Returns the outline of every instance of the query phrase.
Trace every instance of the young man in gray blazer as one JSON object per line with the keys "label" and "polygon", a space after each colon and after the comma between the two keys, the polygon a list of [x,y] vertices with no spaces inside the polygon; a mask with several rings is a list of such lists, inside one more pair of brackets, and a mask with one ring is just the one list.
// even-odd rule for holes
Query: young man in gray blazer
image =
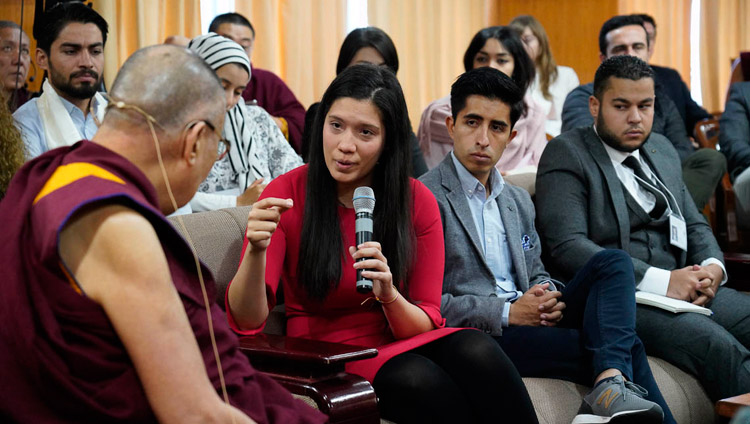
{"label": "young man in gray blazer", "polygon": [[449,325],[475,327],[494,336],[523,376],[560,378],[595,386],[585,398],[574,423],[644,422],[675,422],[651,374],[643,346],[635,333],[634,277],[632,264],[625,252],[613,250],[598,254],[566,285],[550,279],[541,262],[541,244],[534,227],[534,208],[529,195],[523,189],[505,184],[495,165],[516,133],[513,126],[524,110],[523,94],[511,79],[493,68],[486,67],[468,71],[453,84],[451,92],[452,116],[445,121],[454,143],[454,151],[420,179],[437,198],[443,224],[446,255],[442,303],[442,312]]}
{"label": "young man in gray blazer", "polygon": [[670,142],[661,135],[651,132],[655,100],[653,71],[644,61],[632,56],[615,56],[604,61],[596,72],[593,95],[589,98],[590,112],[595,119],[594,125],[566,132],[550,142],[542,155],[537,176],[537,207],[540,232],[553,263],[566,278],[573,275],[601,250],[614,248],[623,249],[631,255],[638,289],[706,306],[714,312],[711,317],[693,313],[674,314],[660,309],[639,305],[637,311],[636,330],[650,354],[658,356],[695,375],[713,400],[750,392],[750,297],[722,286],[726,280],[722,253],[710,228],[695,206],[683,181],[677,153]]}

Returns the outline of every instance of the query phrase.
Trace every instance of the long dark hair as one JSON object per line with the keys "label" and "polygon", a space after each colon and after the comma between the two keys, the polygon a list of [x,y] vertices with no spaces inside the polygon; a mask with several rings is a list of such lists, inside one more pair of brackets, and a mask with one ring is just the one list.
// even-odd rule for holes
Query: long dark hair
{"label": "long dark hair", "polygon": [[495,26],[481,29],[472,39],[465,53],[463,61],[466,72],[473,69],[474,58],[488,40],[492,38],[497,39],[512,56],[514,60],[514,69],[511,77],[522,90],[525,93],[530,85],[534,81],[535,73],[534,65],[529,57],[519,36],[514,29],[504,26]]}
{"label": "long dark hair", "polygon": [[376,27],[366,27],[356,29],[350,32],[342,43],[337,62],[336,73],[339,74],[349,65],[356,54],[359,50],[365,47],[373,47],[383,58],[386,66],[390,68],[394,74],[397,73],[399,66],[398,55],[394,44],[390,37],[382,30]]}
{"label": "long dark hair", "polygon": [[346,68],[333,81],[324,94],[313,123],[310,139],[310,157],[298,269],[299,281],[312,299],[324,300],[332,289],[338,286],[341,275],[342,256],[347,253],[343,244],[337,209],[338,202],[337,183],[330,174],[325,162],[323,148],[323,128],[325,119],[333,103],[340,98],[351,98],[359,100],[369,100],[377,108],[385,130],[384,148],[373,170],[372,186],[377,200],[374,212],[374,239],[381,243],[383,254],[388,260],[394,284],[408,295],[408,271],[413,262],[414,244],[415,237],[411,219],[412,201],[409,177],[410,152],[408,140],[411,128],[406,105],[401,87],[394,74],[387,68],[363,64]]}

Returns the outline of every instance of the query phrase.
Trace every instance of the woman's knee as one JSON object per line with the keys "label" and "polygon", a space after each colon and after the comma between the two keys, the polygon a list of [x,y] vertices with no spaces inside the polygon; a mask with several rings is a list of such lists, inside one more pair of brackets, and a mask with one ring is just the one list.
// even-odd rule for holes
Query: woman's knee
{"label": "woman's knee", "polygon": [[431,360],[421,355],[407,352],[395,357],[386,362],[377,373],[373,381],[373,385],[376,391],[379,389],[396,390],[400,392],[408,391],[409,392],[421,391],[431,387],[439,387],[446,384],[446,379],[450,379],[441,368]]}
{"label": "woman's knee", "polygon": [[424,422],[460,422],[462,418],[471,413],[466,397],[447,374],[440,367],[427,357],[411,352],[407,352],[399,355],[386,362],[377,373],[372,384],[379,399],[379,407],[384,418],[401,423]]}

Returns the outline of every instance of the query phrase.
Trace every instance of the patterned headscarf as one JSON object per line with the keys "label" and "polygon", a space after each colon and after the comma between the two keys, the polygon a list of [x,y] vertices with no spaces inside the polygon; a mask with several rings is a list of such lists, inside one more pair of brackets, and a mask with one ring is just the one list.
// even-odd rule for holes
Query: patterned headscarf
{"label": "patterned headscarf", "polygon": [[199,36],[191,40],[187,48],[197,53],[214,71],[227,64],[232,63],[236,63],[244,67],[250,75],[251,70],[250,61],[244,49],[238,44],[231,40],[214,33],[207,33],[209,34]]}
{"label": "patterned headscarf", "polygon": [[[241,193],[256,179],[260,177],[252,168],[248,162],[252,155],[251,151],[252,141],[249,125],[252,125],[247,117],[244,101],[240,98],[240,102],[227,112],[223,132],[224,137],[230,142],[231,147],[227,156],[233,171],[238,177]],[[215,71],[224,66],[231,63],[238,64],[246,69],[250,76],[251,71],[250,60],[242,47],[233,41],[214,33],[209,33],[197,37],[190,41],[188,48],[198,54]]]}

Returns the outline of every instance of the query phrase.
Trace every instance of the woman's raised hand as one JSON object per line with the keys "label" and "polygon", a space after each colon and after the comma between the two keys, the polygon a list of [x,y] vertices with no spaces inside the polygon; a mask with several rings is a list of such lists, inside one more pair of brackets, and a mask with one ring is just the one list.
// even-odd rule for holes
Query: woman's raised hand
{"label": "woman's raised hand", "polygon": [[283,199],[270,197],[261,200],[254,203],[248,217],[248,222],[246,232],[246,238],[248,239],[251,250],[260,251],[264,251],[270,243],[271,237],[278,225],[282,213],[293,207],[293,203],[292,199]]}

